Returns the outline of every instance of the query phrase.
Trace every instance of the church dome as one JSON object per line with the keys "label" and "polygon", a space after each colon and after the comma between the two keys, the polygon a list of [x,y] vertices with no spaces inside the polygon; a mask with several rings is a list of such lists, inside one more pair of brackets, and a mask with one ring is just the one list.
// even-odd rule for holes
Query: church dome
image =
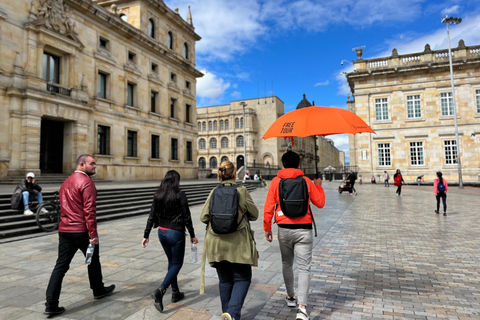
{"label": "church dome", "polygon": [[312,104],[306,99],[306,95],[304,94],[303,93],[303,98],[298,104],[296,108],[297,109],[299,109],[312,106]]}

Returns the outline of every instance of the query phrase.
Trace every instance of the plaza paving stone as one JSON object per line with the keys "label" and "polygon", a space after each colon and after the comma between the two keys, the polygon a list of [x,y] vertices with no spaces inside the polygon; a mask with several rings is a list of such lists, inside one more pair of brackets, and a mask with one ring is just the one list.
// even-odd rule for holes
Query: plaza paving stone
{"label": "plaza paving stone", "polygon": [[[435,198],[431,186],[404,186],[402,197],[396,196],[394,187],[366,184],[357,186],[358,196],[337,193],[338,182],[324,182],[327,198],[325,208],[314,210],[319,235],[314,241],[312,273],[308,310],[312,319],[480,319],[480,188],[449,188],[447,216],[434,214]],[[94,300],[89,286],[87,273],[81,253],[77,253],[64,280],[59,304],[68,310],[56,319],[205,319],[219,320],[221,314],[216,271],[206,265],[206,293],[199,296],[200,262],[192,263],[190,249],[186,250],[185,263],[179,275],[179,284],[186,297],[178,303],[170,303],[170,289],[164,299],[165,309],[161,314],[155,309],[149,295],[161,282],[166,273],[167,261],[154,231],[149,245],[145,250],[140,246],[147,216],[99,223],[100,243],[100,256],[105,285],[116,284],[117,288],[114,294],[101,300]],[[0,244],[0,319],[44,319],[45,290],[56,259],[58,240],[57,234],[53,233],[34,238]],[[284,302],[285,290],[281,273],[281,260],[274,225],[274,241],[270,243],[263,239],[262,216],[252,224],[260,255],[259,266],[253,270],[253,281],[242,312],[242,319],[295,319],[295,308],[288,308]],[[192,206],[191,210],[199,243],[199,259],[203,250],[204,226],[198,219],[202,206]],[[262,213],[266,195],[266,189],[258,189],[250,194]]]}

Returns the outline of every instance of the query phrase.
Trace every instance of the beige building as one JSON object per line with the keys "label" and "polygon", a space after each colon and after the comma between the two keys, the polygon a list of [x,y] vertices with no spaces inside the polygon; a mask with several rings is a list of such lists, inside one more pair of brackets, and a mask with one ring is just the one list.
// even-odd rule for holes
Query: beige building
{"label": "beige building", "polygon": [[194,154],[197,135],[196,122],[196,78],[203,76],[195,67],[195,43],[201,39],[195,32],[189,8],[186,22],[177,11],[172,11],[162,1],[136,0],[19,0],[0,2],[0,110],[0,178],[32,171],[40,175],[47,173],[71,173],[78,154],[89,153],[96,157],[98,178],[120,180],[141,180],[160,179],[168,169],[177,169],[184,178],[197,178],[197,167]]}
{"label": "beige building", "polygon": [[[276,174],[276,170],[282,168],[281,157],[291,146],[290,139],[274,138],[264,140],[260,139],[274,121],[284,114],[284,103],[277,96],[271,97],[233,101],[230,104],[197,108],[198,147],[197,160],[199,170],[205,169],[204,172],[215,172],[219,164],[227,159],[235,163],[239,172],[243,177],[244,172],[243,168],[245,164],[244,153],[244,144],[246,141],[247,161],[247,168],[252,175],[260,170],[264,175]],[[315,167],[314,159],[315,153],[315,141],[313,137],[295,138],[293,150],[300,154],[301,160],[301,168],[307,173],[314,173]],[[341,159],[345,156],[335,148],[332,141],[318,136],[319,154],[319,170],[323,163],[325,167],[330,165],[335,166],[342,165]],[[245,122],[244,121],[242,102],[246,103],[245,110]],[[245,123],[245,137],[244,136],[244,123]]]}
{"label": "beige building", "polygon": [[[349,110],[357,114],[370,125],[377,134],[365,134],[350,136],[350,165],[358,165],[360,173],[369,178],[373,174],[380,178],[385,170],[392,176],[396,168],[401,170],[406,182],[412,182],[418,175],[425,175],[424,180],[432,183],[436,171],[442,171],[445,178],[451,182],[458,182],[458,168],[456,156],[456,145],[452,95],[448,54],[448,49],[432,51],[427,43],[423,52],[399,55],[395,48],[391,56],[366,60],[361,58],[362,50],[357,51],[358,59],[353,62],[355,71],[347,74],[347,78],[354,100],[348,102]],[[480,175],[480,46],[466,47],[462,39],[456,48],[452,48],[455,94],[461,162],[464,181],[479,181]]]}

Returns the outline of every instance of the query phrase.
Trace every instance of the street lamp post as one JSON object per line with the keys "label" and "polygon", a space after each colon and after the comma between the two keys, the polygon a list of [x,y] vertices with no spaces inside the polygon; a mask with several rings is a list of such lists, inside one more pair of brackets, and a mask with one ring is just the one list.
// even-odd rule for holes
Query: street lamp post
{"label": "street lamp post", "polygon": [[[243,109],[243,136],[244,142],[244,159],[245,175],[247,172],[247,156],[246,141],[247,141],[246,137],[246,133],[245,129],[246,125],[245,110],[245,108],[248,104],[242,101],[241,103],[240,101],[240,105],[242,105]],[[245,180],[244,178],[243,181]]]}
{"label": "street lamp post", "polygon": [[462,22],[462,18],[453,17],[449,17],[447,16],[440,21],[446,24],[447,28],[448,47],[448,51],[450,71],[451,81],[452,95],[452,99],[454,114],[455,136],[456,141],[457,161],[458,170],[459,186],[460,189],[463,189],[463,185],[461,165],[460,148],[458,132],[457,116],[455,94],[454,88],[453,67],[452,62],[451,47],[449,31],[449,25],[450,23],[454,24],[458,24]]}

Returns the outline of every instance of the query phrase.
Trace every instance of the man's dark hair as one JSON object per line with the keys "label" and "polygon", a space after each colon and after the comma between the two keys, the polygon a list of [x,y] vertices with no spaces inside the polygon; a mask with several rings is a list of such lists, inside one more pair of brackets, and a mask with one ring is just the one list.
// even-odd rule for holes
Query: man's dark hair
{"label": "man's dark hair", "polygon": [[77,166],[81,164],[82,163],[86,163],[86,159],[89,157],[93,157],[92,158],[94,157],[89,154],[83,154],[81,155],[77,158],[76,163]]}
{"label": "man's dark hair", "polygon": [[298,154],[292,151],[287,151],[282,157],[282,163],[285,169],[286,168],[298,168],[300,163],[300,158]]}

